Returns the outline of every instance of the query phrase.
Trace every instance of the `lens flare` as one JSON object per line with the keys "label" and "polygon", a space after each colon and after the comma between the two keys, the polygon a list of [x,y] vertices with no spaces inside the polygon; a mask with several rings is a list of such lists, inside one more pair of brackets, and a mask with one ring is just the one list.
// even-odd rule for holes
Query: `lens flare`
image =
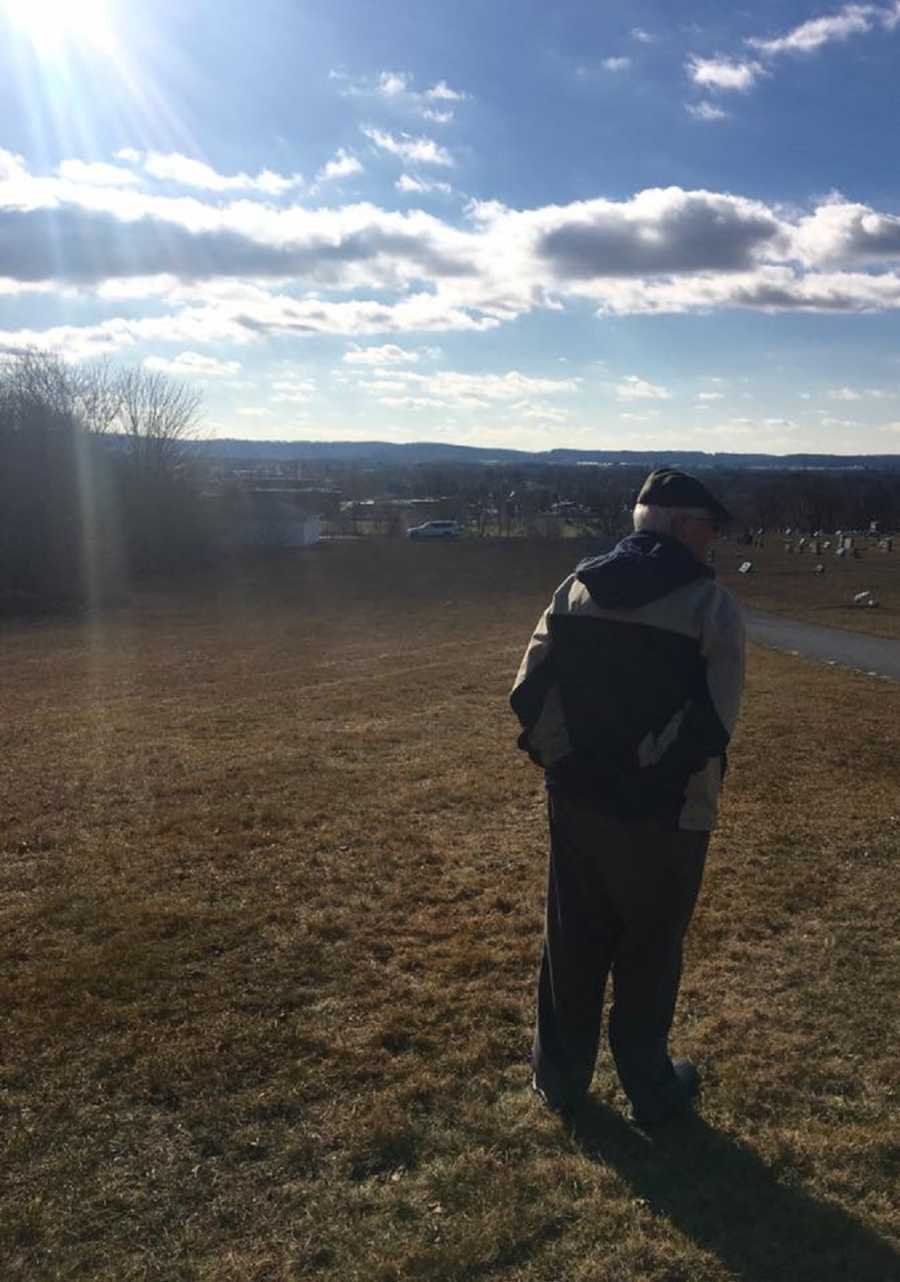
{"label": "lens flare", "polygon": [[114,38],[111,25],[108,0],[7,0],[0,0],[6,10],[13,25],[26,36],[41,57],[59,56],[67,47],[88,47],[111,54],[114,49]]}

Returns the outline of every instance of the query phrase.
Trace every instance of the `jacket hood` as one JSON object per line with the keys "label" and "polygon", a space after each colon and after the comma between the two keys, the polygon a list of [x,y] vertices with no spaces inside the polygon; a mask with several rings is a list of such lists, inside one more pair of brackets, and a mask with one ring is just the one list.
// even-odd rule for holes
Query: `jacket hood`
{"label": "jacket hood", "polygon": [[640,608],[700,578],[714,578],[713,569],[697,560],[689,550],[677,540],[668,536],[649,532],[642,532],[627,536],[609,553],[584,560],[576,567],[576,577],[586,588],[597,605],[606,608]]}

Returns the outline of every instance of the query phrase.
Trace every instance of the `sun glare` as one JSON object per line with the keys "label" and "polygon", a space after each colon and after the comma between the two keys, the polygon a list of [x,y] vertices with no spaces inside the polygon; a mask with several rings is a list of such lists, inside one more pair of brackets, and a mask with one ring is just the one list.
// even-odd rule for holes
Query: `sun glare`
{"label": "sun glare", "polygon": [[91,47],[111,53],[114,41],[110,21],[108,0],[0,0],[5,7],[14,26],[23,33],[42,56],[49,56],[61,53],[67,47]]}

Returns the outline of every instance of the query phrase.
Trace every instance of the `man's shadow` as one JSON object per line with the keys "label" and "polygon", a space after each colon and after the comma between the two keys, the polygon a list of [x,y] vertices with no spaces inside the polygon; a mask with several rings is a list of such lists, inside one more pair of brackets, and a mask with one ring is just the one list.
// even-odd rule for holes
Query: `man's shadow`
{"label": "man's shadow", "polygon": [[900,1257],[890,1244],[841,1209],[780,1181],[776,1173],[740,1142],[714,1130],[697,1115],[689,1114],[648,1137],[627,1124],[620,1115],[590,1098],[573,1123],[573,1137],[588,1157],[616,1169],[654,1213],[664,1216],[698,1246],[716,1255],[731,1275],[743,1282],[883,1282],[900,1277]]}

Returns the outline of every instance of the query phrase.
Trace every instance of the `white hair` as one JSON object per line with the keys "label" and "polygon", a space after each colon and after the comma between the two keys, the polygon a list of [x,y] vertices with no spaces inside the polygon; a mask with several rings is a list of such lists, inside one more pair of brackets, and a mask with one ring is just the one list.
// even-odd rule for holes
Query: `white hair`
{"label": "white hair", "polygon": [[709,518],[711,514],[707,509],[696,507],[673,507],[645,504],[637,504],[633,511],[633,522],[635,533],[644,531],[671,536],[674,521],[682,517]]}

